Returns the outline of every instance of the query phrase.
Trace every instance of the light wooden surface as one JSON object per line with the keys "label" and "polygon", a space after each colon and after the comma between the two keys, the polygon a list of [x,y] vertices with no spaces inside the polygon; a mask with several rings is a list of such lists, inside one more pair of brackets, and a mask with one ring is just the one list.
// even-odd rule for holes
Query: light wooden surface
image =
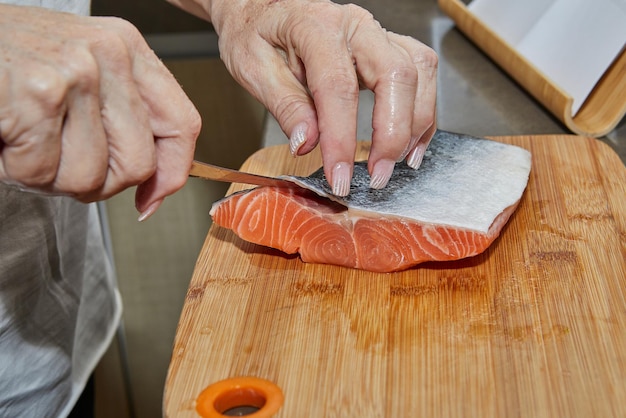
{"label": "light wooden surface", "polygon": [[592,93],[575,116],[572,115],[572,98],[506,42],[469,11],[461,0],[438,0],[439,5],[445,13],[449,15],[458,27],[462,31],[488,55],[573,132],[578,134],[601,137],[613,130],[626,114],[626,50],[624,50],[597,84]]}
{"label": "light wooden surface", "polygon": [[[626,169],[614,152],[602,142],[577,136],[499,137],[496,139],[528,148],[534,156],[529,185],[519,207],[497,241],[483,255],[455,262],[429,263],[402,273],[378,274],[331,266],[304,264],[298,258],[241,241],[229,231],[213,225],[198,259],[182,312],[165,389],[164,410],[167,417],[195,417],[194,400],[206,386],[227,377],[255,376],[274,381],[284,392],[285,404],[276,417],[594,417],[626,417]],[[320,165],[319,154],[293,160],[286,145],[259,150],[243,165],[245,170],[270,175],[285,173],[307,174]],[[361,143],[360,157],[366,156],[367,144]]]}

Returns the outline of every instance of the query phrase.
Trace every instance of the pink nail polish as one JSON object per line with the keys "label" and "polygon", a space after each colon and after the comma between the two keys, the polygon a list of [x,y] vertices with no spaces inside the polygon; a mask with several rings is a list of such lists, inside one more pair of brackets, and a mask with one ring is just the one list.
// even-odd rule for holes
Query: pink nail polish
{"label": "pink nail polish", "polygon": [[386,159],[384,159],[377,162],[373,169],[372,175],[370,181],[370,188],[376,189],[380,189],[384,188],[387,184],[393,172],[395,165],[394,161]]}
{"label": "pink nail polish", "polygon": [[341,196],[346,196],[350,193],[351,173],[351,169],[348,163],[341,162],[335,165],[332,172],[332,191],[334,195]]}
{"label": "pink nail polish", "polygon": [[293,156],[296,156],[298,151],[302,145],[306,142],[306,134],[308,129],[308,125],[305,121],[299,124],[292,130],[289,141],[290,145],[290,151]]}
{"label": "pink nail polish", "polygon": [[407,164],[411,167],[415,169],[419,168],[422,162],[427,146],[420,143],[409,155],[407,159]]}
{"label": "pink nail polish", "polygon": [[138,218],[139,223],[144,221],[154,214],[158,208],[159,208],[163,201],[164,200],[159,200],[155,202],[154,202],[146,209],[142,212]]}
{"label": "pink nail polish", "polygon": [[398,162],[399,162],[405,159],[413,149],[413,148],[418,141],[418,138],[414,137],[412,137],[407,147],[403,152],[398,160]]}

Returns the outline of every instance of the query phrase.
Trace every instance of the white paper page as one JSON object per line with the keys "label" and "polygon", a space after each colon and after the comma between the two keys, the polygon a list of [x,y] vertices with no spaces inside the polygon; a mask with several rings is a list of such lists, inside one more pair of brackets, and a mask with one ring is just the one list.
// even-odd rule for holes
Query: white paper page
{"label": "white paper page", "polygon": [[605,71],[619,54],[626,43],[626,0],[528,0],[523,2],[514,0],[474,0],[469,7],[472,12],[483,21],[556,84],[574,99],[572,114],[574,116]]}
{"label": "white paper page", "polygon": [[468,6],[468,10],[478,17],[490,28],[507,42],[512,45],[517,45],[521,40],[532,28],[546,11],[549,9],[556,0],[473,0]]}
{"label": "white paper page", "polygon": [[546,13],[527,36],[523,38],[517,46],[518,51],[573,97],[572,113],[576,114],[603,74],[620,52],[626,42],[626,0],[558,0]]}

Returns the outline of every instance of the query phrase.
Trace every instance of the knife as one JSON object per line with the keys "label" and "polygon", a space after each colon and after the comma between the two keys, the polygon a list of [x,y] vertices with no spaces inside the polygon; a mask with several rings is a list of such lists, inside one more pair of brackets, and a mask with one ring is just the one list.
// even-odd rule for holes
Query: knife
{"label": "knife", "polygon": [[300,187],[289,180],[271,177],[244,172],[201,162],[194,160],[192,163],[189,175],[195,177],[216,181],[264,186],[283,187]]}

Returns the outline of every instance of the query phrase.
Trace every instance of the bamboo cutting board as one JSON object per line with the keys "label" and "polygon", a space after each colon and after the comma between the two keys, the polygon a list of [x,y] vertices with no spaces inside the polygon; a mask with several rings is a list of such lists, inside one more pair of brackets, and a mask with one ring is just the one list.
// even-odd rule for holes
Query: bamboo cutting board
{"label": "bamboo cutting board", "polygon": [[[237,376],[255,376],[274,382],[284,392],[284,404],[274,416],[286,418],[369,417],[626,417],[626,168],[609,146],[592,139],[575,136],[498,137],[494,139],[528,148],[534,159],[528,187],[518,208],[501,235],[483,255],[455,262],[426,263],[403,273],[378,274],[332,266],[305,264],[296,257],[244,242],[229,231],[212,225],[200,254],[181,315],[165,390],[164,411],[167,417],[196,417],[196,397],[211,383]],[[287,173],[306,175],[321,166],[319,153],[293,159],[286,145],[259,150],[242,167],[247,171],[272,175]],[[359,159],[367,156],[368,143],[360,143]]]}

